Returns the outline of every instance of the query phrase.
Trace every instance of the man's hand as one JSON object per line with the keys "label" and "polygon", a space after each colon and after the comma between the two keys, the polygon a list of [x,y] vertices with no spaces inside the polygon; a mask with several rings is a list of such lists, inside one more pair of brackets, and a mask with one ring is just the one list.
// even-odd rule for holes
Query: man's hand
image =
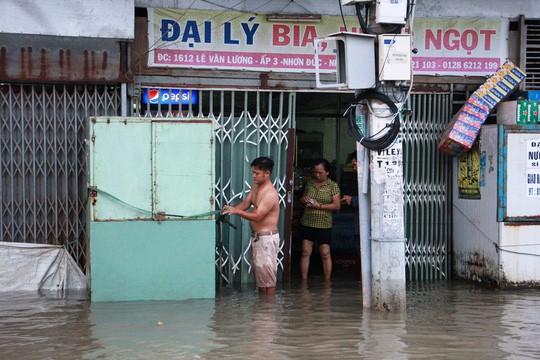
{"label": "man's hand", "polygon": [[348,195],[344,195],[341,199],[341,201],[345,202],[347,205],[351,205],[352,200],[352,196]]}
{"label": "man's hand", "polygon": [[235,211],[234,213],[235,208],[228,205],[226,205],[222,208],[221,213],[221,215],[231,215],[235,213]]}

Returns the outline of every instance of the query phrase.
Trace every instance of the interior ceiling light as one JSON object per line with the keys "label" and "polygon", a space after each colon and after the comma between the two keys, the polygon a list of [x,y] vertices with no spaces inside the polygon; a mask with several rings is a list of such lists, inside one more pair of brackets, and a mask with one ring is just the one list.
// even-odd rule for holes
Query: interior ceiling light
{"label": "interior ceiling light", "polygon": [[322,16],[319,14],[268,14],[266,17],[267,21],[272,22],[319,22],[322,20]]}

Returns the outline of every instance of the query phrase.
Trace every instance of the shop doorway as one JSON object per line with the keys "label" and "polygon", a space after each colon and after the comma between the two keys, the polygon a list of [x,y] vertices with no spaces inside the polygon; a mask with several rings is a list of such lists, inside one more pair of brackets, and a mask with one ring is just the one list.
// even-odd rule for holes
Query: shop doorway
{"label": "shop doorway", "polygon": [[[323,158],[329,161],[331,165],[330,179],[338,183],[342,195],[357,195],[356,175],[350,163],[350,154],[356,150],[355,140],[349,135],[347,122],[343,114],[354,98],[354,94],[350,93],[297,93],[296,120],[296,136],[294,166],[294,192],[291,245],[291,279],[300,279],[301,236],[299,232],[300,221],[304,208],[300,201],[306,181],[310,178],[315,160]],[[333,268],[332,277],[345,277],[360,278],[359,236],[356,210],[351,206],[343,203],[340,211],[334,214],[334,223],[331,248]],[[315,245],[310,261],[309,278],[323,275],[321,260]]]}
{"label": "shop doorway", "polygon": [[[413,115],[403,118],[401,129],[403,142],[404,190],[404,206],[406,246],[406,275],[408,281],[449,279],[451,259],[451,159],[437,150],[437,144],[451,115],[451,93],[412,93],[406,106]],[[298,201],[302,194],[302,186],[310,175],[313,161],[319,158],[326,158],[332,165],[331,178],[339,184],[342,194],[357,194],[356,176],[350,164],[350,153],[356,149],[355,141],[349,134],[348,123],[342,115],[354,98],[353,94],[341,93],[297,93],[296,118],[296,139],[294,169],[295,178],[291,244],[291,278],[300,277],[299,265],[301,252],[301,240],[298,231],[299,220],[303,210],[302,206]],[[342,204],[342,210],[334,216],[334,232],[332,240],[333,276],[360,277],[359,245],[357,215],[352,207]],[[319,254],[314,252],[311,259],[310,276],[323,275]]]}

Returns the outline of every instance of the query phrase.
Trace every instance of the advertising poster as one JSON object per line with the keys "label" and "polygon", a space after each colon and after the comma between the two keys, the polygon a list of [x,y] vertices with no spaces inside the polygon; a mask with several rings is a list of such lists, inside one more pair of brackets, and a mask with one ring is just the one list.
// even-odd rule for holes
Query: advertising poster
{"label": "advertising poster", "polygon": [[480,190],[480,184],[481,164],[479,142],[477,141],[469,151],[459,159],[458,178],[458,186],[459,192],[458,194],[459,198],[472,199],[481,199]]}

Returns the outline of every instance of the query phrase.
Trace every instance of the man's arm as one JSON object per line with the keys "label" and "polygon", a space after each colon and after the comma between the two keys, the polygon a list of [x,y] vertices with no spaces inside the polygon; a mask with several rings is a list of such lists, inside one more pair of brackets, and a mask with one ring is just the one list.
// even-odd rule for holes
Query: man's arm
{"label": "man's arm", "polygon": [[259,222],[265,218],[271,210],[274,205],[278,202],[277,192],[266,192],[262,198],[257,206],[250,212],[243,210],[238,205],[233,207],[228,208],[230,214],[236,214],[249,221]]}
{"label": "man's arm", "polygon": [[240,202],[240,203],[233,206],[231,205],[226,205],[222,207],[221,214],[223,215],[232,214],[233,209],[245,210],[249,208],[251,205],[251,192],[250,190],[247,197]]}
{"label": "man's arm", "polygon": [[347,205],[351,205],[355,208],[358,208],[358,196],[344,195],[341,200],[342,201],[344,201]]}

